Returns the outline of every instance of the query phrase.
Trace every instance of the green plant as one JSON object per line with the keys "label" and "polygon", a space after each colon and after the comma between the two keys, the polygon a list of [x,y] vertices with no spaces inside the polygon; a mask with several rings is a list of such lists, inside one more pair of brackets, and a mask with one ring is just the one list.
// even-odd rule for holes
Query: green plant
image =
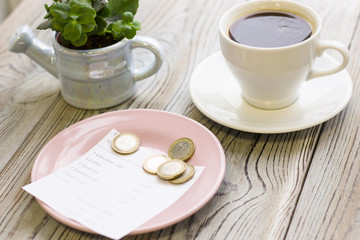
{"label": "green plant", "polygon": [[48,28],[61,33],[61,43],[65,46],[71,44],[77,47],[83,46],[92,38],[96,36],[96,40],[100,37],[107,38],[111,36],[114,41],[119,41],[125,38],[129,39],[133,38],[141,27],[139,21],[133,20],[138,8],[138,0],[53,0],[53,3],[49,6],[45,3],[45,8],[47,12],[45,17],[46,21],[40,24],[37,28],[43,30]]}

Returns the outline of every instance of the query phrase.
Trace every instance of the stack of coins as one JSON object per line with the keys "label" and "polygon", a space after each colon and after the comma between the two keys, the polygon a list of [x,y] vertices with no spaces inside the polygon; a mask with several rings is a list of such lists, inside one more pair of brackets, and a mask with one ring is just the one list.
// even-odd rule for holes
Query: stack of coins
{"label": "stack of coins", "polygon": [[157,174],[157,171],[160,165],[163,163],[171,160],[170,158],[164,155],[153,155],[155,156],[151,156],[146,159],[143,164],[143,167],[145,171],[151,174]]}
{"label": "stack of coins", "polygon": [[178,184],[185,183],[193,177],[195,173],[195,167],[188,163],[184,163],[191,158],[194,153],[195,149],[195,145],[191,139],[187,138],[180,138],[170,145],[168,152],[169,157],[162,155],[158,155],[152,156],[148,158],[144,161],[143,167],[145,171],[149,173],[158,175],[162,179],[167,180],[174,184]]}
{"label": "stack of coins", "polygon": [[[143,164],[143,169],[147,172],[151,174],[158,175],[162,179],[167,180],[172,183],[177,184],[185,183],[193,177],[195,173],[195,167],[187,162],[193,155],[195,151],[195,145],[190,138],[180,138],[171,144],[168,150],[168,156],[162,155],[157,155],[151,156],[146,159]],[[111,144],[114,151],[121,154],[130,154],[135,152],[139,149],[140,145],[140,139],[136,134],[128,132],[124,132],[117,135],[113,140]]]}

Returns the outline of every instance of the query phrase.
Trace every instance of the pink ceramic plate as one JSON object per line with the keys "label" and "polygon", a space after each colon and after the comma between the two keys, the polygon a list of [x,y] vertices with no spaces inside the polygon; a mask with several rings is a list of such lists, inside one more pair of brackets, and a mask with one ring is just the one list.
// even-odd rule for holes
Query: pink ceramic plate
{"label": "pink ceramic plate", "polygon": [[[77,123],[62,131],[51,140],[47,144],[39,153],[34,163],[31,177],[31,181],[35,181],[68,164],[87,152],[91,148],[112,129],[120,131],[134,132],[140,137],[142,146],[153,147],[166,152],[171,143],[177,139],[183,137],[188,137],[192,139],[196,145],[196,149],[195,153],[190,161],[191,164],[199,166],[205,166],[203,173],[193,186],[177,201],[171,206],[135,230],[130,234],[139,234],[157,230],[174,224],[188,217],[193,214],[206,204],[213,196],[219,187],[223,179],[225,171],[225,157],[223,149],[217,138],[206,128],[197,122],[186,117],[167,112],[154,110],[141,110],[125,110],[106,113],[91,117]],[[88,232],[93,232],[80,224],[59,214],[39,200],[39,203],[42,208],[57,220],[76,229]]]}

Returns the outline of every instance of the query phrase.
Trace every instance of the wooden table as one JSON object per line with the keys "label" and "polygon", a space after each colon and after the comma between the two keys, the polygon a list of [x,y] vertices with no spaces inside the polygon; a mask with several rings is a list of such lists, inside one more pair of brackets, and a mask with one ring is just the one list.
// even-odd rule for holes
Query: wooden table
{"label": "wooden table", "polygon": [[[351,60],[347,69],[354,83],[354,91],[351,101],[341,113],[323,124],[300,131],[282,134],[256,134],[230,129],[210,120],[197,109],[191,100],[188,83],[192,73],[198,64],[208,56],[219,50],[217,23],[223,12],[240,1],[233,0],[191,0],[171,1],[167,0],[141,1],[137,17],[142,23],[141,34],[151,36],[159,40],[164,50],[165,61],[158,74],[138,84],[135,96],[121,105],[108,109],[92,111],[77,109],[67,104],[60,95],[57,81],[48,73],[24,55],[9,53],[7,47],[10,37],[17,27],[27,23],[34,29],[41,21],[44,14],[43,1],[26,0],[1,24],[0,57],[0,239],[102,239],[102,237],[74,230],[56,221],[43,210],[31,195],[24,192],[21,187],[30,182],[30,173],[33,162],[40,149],[53,137],[63,129],[83,119],[108,111],[139,108],[156,109],[182,114],[199,122],[212,131],[220,141],[226,153],[227,165],[225,178],[217,193],[209,203],[194,215],[177,224],[158,231],[136,236],[129,236],[124,239],[359,239],[360,231],[360,109],[358,105],[360,94],[359,84],[360,72],[360,0],[301,0],[319,12],[323,20],[323,38],[341,41],[351,50]],[[48,31],[35,31],[36,37],[49,43],[52,34]]]}

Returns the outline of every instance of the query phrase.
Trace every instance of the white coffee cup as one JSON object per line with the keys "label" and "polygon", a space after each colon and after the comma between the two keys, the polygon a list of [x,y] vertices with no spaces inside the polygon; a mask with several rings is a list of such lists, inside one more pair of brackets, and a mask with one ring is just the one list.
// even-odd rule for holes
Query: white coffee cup
{"label": "white coffee cup", "polygon": [[[320,40],[320,33],[322,26],[321,20],[318,14],[310,8],[298,2],[282,0],[260,0],[240,4],[230,9],[224,13],[219,22],[220,44],[222,52],[229,68],[239,83],[242,90],[242,95],[248,103],[256,107],[264,109],[277,109],[285,107],[293,103],[299,95],[302,84],[306,81],[319,77],[333,74],[342,70],[347,66],[349,59],[349,50],[341,43],[336,41],[324,40]],[[255,47],[240,44],[231,39],[229,35],[229,29],[236,19],[261,11],[280,11],[295,14],[305,19],[313,27],[311,37],[299,43],[282,47],[267,48]],[[319,70],[313,69],[313,64],[315,59],[322,56],[323,52],[328,49],[332,49],[338,51],[342,56],[342,61],[335,66],[329,66],[329,68]]]}

